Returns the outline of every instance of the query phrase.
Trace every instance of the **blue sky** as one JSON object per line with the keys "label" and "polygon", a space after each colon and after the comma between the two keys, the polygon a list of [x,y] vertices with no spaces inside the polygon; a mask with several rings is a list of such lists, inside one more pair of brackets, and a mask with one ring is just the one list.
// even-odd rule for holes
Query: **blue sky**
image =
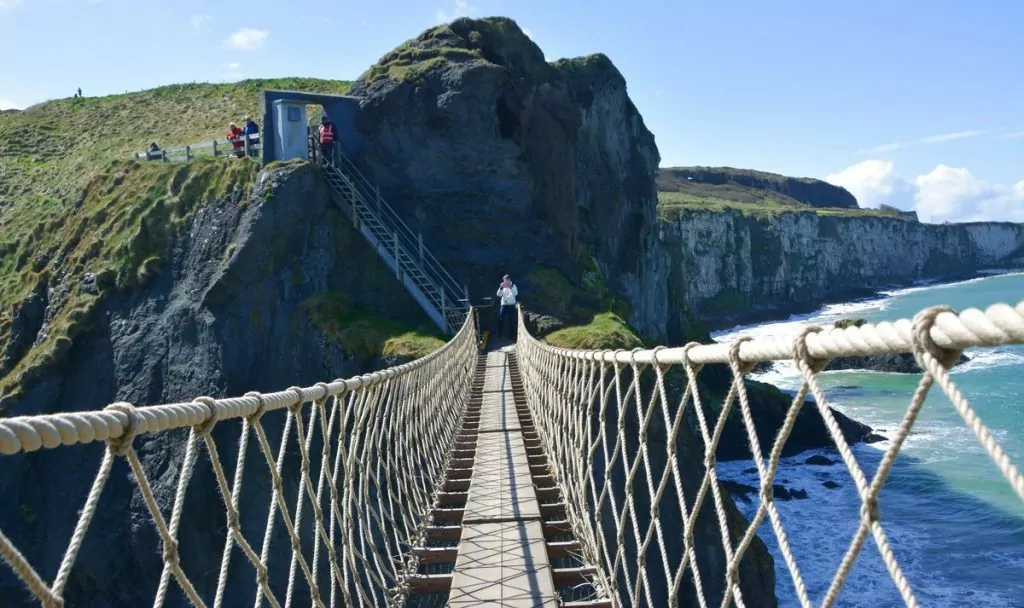
{"label": "blue sky", "polygon": [[1024,219],[1024,41],[1019,27],[1024,21],[1024,3],[1011,0],[825,2],[788,0],[756,1],[557,0],[391,0],[387,2],[238,1],[70,0],[0,0],[0,106],[22,106],[71,94],[80,85],[86,95],[116,93],[183,81],[217,81],[291,75],[353,79],[391,48],[436,23],[459,16],[505,15],[515,18],[551,59],[601,51],[609,55],[626,77],[632,97],[657,139],[664,165],[725,165],[821,178],[849,187],[864,205],[890,204],[916,209],[927,219]]}

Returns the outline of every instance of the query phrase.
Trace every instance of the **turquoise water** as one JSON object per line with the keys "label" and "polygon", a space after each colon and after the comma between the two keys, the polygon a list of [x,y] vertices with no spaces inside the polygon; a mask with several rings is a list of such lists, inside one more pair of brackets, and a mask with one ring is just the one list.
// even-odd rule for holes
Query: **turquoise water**
{"label": "turquoise water", "polygon": [[[939,387],[934,386],[881,494],[882,524],[913,591],[923,606],[1024,606],[1024,506]],[[817,466],[802,464],[812,451],[786,460],[778,475],[783,486],[807,489],[810,500],[777,501],[789,540],[813,604],[819,604],[857,527],[860,502],[846,465]],[[723,342],[739,335],[788,336],[805,322],[826,326],[843,317],[861,317],[873,322],[910,318],[924,307],[945,303],[959,311],[972,307],[982,309],[999,302],[1015,305],[1024,298],[1024,272],[890,292],[875,300],[829,306],[815,313],[783,322],[731,329],[714,337]],[[954,369],[951,376],[1020,471],[1024,469],[1024,346],[967,350],[971,361]],[[831,406],[875,428],[881,434],[890,437],[904,415],[919,379],[917,375],[854,371],[824,372],[820,381]],[[840,596],[839,606],[899,606],[904,605],[870,535]],[[782,606],[800,605],[793,597],[793,585],[770,524],[758,531],[777,559],[777,592]],[[783,363],[755,378],[795,391],[800,383],[794,365]],[[873,474],[888,442],[856,446],[853,451],[869,479]],[[720,463],[723,477],[758,486],[756,474],[745,473],[751,462]],[[831,480],[841,487],[828,490],[822,483]],[[755,505],[738,504],[750,516]],[[838,461],[837,453],[819,452]]]}

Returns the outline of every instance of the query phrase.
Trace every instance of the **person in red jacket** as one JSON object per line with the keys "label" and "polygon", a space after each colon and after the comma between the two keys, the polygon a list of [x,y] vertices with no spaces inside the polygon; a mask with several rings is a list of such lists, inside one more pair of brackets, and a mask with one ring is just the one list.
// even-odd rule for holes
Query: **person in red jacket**
{"label": "person in red jacket", "polygon": [[337,137],[336,126],[330,121],[326,115],[322,115],[319,131],[320,146],[322,153],[322,157],[324,161],[334,165],[334,146]]}
{"label": "person in red jacket", "polygon": [[228,132],[226,138],[232,143],[235,155],[238,157],[244,157],[244,132],[234,123],[230,123]]}

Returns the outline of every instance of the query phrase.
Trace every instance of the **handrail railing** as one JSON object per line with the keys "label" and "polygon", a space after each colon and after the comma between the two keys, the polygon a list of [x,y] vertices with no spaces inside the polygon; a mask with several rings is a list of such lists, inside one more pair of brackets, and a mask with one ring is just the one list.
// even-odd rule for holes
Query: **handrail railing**
{"label": "handrail railing", "polygon": [[457,299],[466,297],[464,286],[459,284],[422,242],[422,233],[414,233],[388,203],[380,196],[378,187],[370,182],[347,156],[338,152],[335,157],[341,161],[343,171],[362,197],[365,203],[378,211],[378,219],[389,226],[393,232],[397,233],[405,246],[418,254],[425,265],[431,267],[439,279]]}
{"label": "handrail railing", "polygon": [[[36,459],[31,466],[9,456],[26,452],[58,452],[94,467],[94,482],[87,495],[63,496],[57,511],[74,518],[57,526],[69,538],[63,558],[33,540],[46,529],[49,542],[60,542],[46,522],[4,521],[0,536],[0,568],[9,586],[10,567],[26,589],[2,605],[27,605],[31,597],[45,606],[80,605],[88,601],[162,605],[181,596],[194,606],[235,606],[256,599],[256,605],[400,606],[420,563],[415,548],[423,539],[465,414],[477,353],[473,320],[469,314],[459,332],[441,348],[412,362],[363,375],[268,393],[252,392],[229,398],[198,397],[188,402],[146,406],[116,403],[103,409],[0,419],[0,466],[31,467],[25,483],[45,483],[62,459]],[[104,534],[119,535],[138,562],[119,586],[95,585],[79,555],[81,546]],[[176,455],[177,493],[155,492],[147,456],[155,450]],[[139,501],[116,501],[104,488],[122,483],[123,472],[112,473],[115,461],[126,459]],[[109,528],[111,511],[151,522],[157,534],[129,532],[127,525]],[[225,547],[210,573],[209,555],[190,544],[197,541]],[[178,439],[152,443],[135,439],[171,434]],[[101,457],[81,444],[107,443]],[[89,553],[117,564],[117,554]],[[64,511],[65,498],[82,507]],[[233,472],[226,458],[238,454]],[[205,483],[204,493],[187,489]]]}
{"label": "handrail railing", "polygon": [[[333,151],[331,162],[325,162],[317,139],[311,131],[311,154],[318,156],[326,171],[332,172],[332,178],[343,182],[355,199],[347,202],[362,206],[382,228],[387,237],[387,251],[394,252],[396,266],[402,266],[406,263],[411,263],[413,268],[430,283],[420,287],[432,287],[438,291],[436,296],[432,293],[424,293],[430,304],[442,317],[447,330],[452,331],[461,326],[470,307],[468,288],[458,283],[424,244],[422,233],[414,233],[395,211],[380,195],[379,188],[368,180],[348,157],[338,151]],[[358,220],[358,209],[353,209],[354,219]]]}
{"label": "handrail railing", "polygon": [[[887,526],[879,511],[880,495],[894,463],[923,408],[954,408],[1009,486],[1010,491],[1024,502],[1024,477],[948,373],[964,349],[1024,344],[1024,299],[1013,307],[1004,303],[955,313],[946,307],[928,307],[910,319],[831,330],[808,326],[786,338],[740,338],[730,343],[689,344],[684,347],[623,350],[579,350],[553,347],[529,335],[520,306],[516,353],[530,408],[554,482],[563,490],[569,524],[581,546],[580,559],[596,573],[589,583],[593,599],[610,601],[612,606],[759,605],[767,591],[758,571],[768,549],[755,541],[755,533],[766,543],[776,540],[775,564],[784,595],[798,596],[788,604],[833,606],[863,548],[873,539],[880,560],[860,567],[888,573],[896,587],[889,599],[872,595],[872,604],[919,606],[911,581],[891,547]],[[800,570],[810,555],[795,556],[776,503],[783,448],[796,427],[819,417],[855,485],[861,520],[828,522],[846,542],[841,560],[838,551],[814,552],[815,570]],[[865,468],[854,453],[827,400],[819,375],[833,357],[912,353],[922,371],[899,428],[893,429],[877,469]],[[765,433],[754,420],[761,409],[749,395],[744,379],[759,361],[794,361],[803,380],[777,430]],[[738,422],[762,489],[752,488],[749,524],[718,482],[717,449],[726,442],[739,443],[735,432],[725,429],[731,417]],[[697,379],[706,364],[728,364],[732,385],[724,399],[713,397]],[[951,405],[926,399],[933,386],[946,395]],[[758,531],[764,522],[772,531]],[[930,512],[938,506],[922,505]]]}

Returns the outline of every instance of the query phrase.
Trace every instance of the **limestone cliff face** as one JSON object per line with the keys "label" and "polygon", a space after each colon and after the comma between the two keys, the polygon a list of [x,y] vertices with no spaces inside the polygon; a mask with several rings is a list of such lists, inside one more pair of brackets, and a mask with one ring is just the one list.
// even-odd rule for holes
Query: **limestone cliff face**
{"label": "limestone cliff face", "polygon": [[[814,213],[782,213],[764,217],[747,216],[737,212],[719,213],[692,211],[661,223],[660,241],[672,259],[671,297],[675,316],[688,314],[709,325],[722,325],[811,309],[824,301],[863,295],[880,288],[910,284],[918,280],[954,279],[969,276],[980,269],[1021,264],[1024,253],[1024,225],[997,223],[933,225],[882,217],[825,216]],[[677,331],[686,319],[674,318],[670,322]]]}
{"label": "limestone cliff face", "polygon": [[357,127],[364,140],[364,153],[357,159],[404,218],[423,233],[426,243],[455,275],[468,283],[472,293],[492,296],[503,273],[511,273],[521,289],[521,300],[533,311],[560,314],[564,321],[590,321],[569,311],[555,311],[550,298],[541,298],[525,276],[542,269],[555,269],[578,286],[584,270],[595,262],[611,289],[630,304],[630,322],[649,338],[658,339],[665,334],[667,255],[657,246],[655,170],[660,160],[653,136],[629,98],[623,77],[604,55],[547,63],[541,51],[510,19],[461,20],[428,31],[383,58],[350,91],[363,99]]}
{"label": "limestone cliff face", "polygon": [[[144,405],[192,400],[196,396],[237,396],[251,390],[270,391],[363,373],[372,364],[349,356],[312,325],[303,305],[315,294],[333,290],[350,294],[361,306],[414,319],[422,313],[332,203],[318,170],[306,164],[264,173],[250,200],[231,197],[198,209],[191,224],[173,244],[161,273],[141,291],[111,295],[100,307],[95,329],[74,343],[64,362],[48,372],[8,413],[15,415],[94,410],[119,400]],[[139,606],[151,601],[162,567],[159,538],[126,465],[120,460],[112,473],[66,589],[69,606]],[[0,527],[45,575],[54,576],[105,447],[101,443],[4,457],[0,480],[6,499],[0,503]],[[188,491],[181,532],[182,564],[204,597],[213,597],[224,539],[225,511],[203,450]],[[135,444],[165,516],[169,515],[184,453],[185,430],[138,438]],[[270,495],[270,476],[260,451],[250,444],[240,514],[244,535],[260,550]],[[231,605],[253,601],[254,571],[240,552],[235,552],[228,595]],[[284,597],[291,546],[278,524],[271,560],[271,581],[279,597]],[[224,422],[215,426],[214,433],[229,480],[236,460],[240,421]],[[0,571],[0,594],[11,605],[28,605],[21,583],[4,567]],[[293,449],[285,463],[285,493],[293,505],[299,481],[297,450]],[[268,413],[263,424],[273,447],[279,443],[285,412]],[[188,605],[183,593],[171,591],[168,606]]]}

